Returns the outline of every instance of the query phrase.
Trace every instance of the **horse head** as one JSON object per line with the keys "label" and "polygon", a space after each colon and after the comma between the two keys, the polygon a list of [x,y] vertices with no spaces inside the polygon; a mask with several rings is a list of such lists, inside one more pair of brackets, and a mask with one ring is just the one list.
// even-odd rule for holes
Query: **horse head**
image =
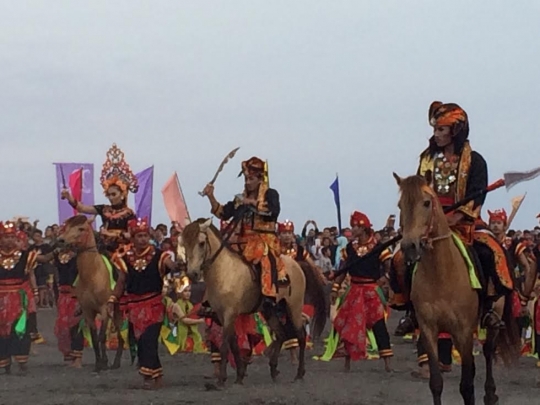
{"label": "horse head", "polygon": [[210,255],[211,249],[209,238],[209,232],[212,232],[212,218],[207,219],[200,219],[187,225],[182,232],[182,237],[179,241],[179,251],[182,251],[187,265],[186,270],[188,277],[197,281],[201,279],[203,267]]}
{"label": "horse head", "polygon": [[61,229],[57,240],[59,244],[73,247],[79,249],[84,248],[89,246],[94,237],[92,228],[90,225],[91,221],[85,215],[77,215],[67,219]]}
{"label": "horse head", "polygon": [[400,189],[400,197],[398,205],[400,212],[400,224],[402,236],[401,246],[405,259],[406,263],[414,263],[419,261],[426,250],[431,248],[431,242],[438,233],[444,227],[448,228],[441,206],[435,193],[428,185],[426,178],[417,175],[404,178],[399,177],[396,173],[392,173]]}

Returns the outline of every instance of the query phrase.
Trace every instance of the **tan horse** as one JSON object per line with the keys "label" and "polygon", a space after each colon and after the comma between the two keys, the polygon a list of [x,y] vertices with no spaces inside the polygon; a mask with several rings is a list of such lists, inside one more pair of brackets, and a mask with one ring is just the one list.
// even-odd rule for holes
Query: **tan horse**
{"label": "tan horse", "polygon": [[[77,215],[68,219],[59,237],[58,243],[69,245],[77,254],[78,281],[75,290],[85,324],[89,327],[96,359],[95,370],[97,372],[108,368],[108,360],[106,350],[106,333],[109,322],[107,303],[112,294],[110,283],[110,274],[97,248],[93,230],[87,218],[83,215]],[[124,344],[120,331],[121,321],[119,311],[115,311],[115,323],[118,339],[118,347],[112,368],[119,368]],[[102,322],[98,337],[95,321],[96,315],[100,315]]]}
{"label": "tan horse", "polygon": [[[462,370],[460,386],[460,392],[466,405],[475,404],[474,382],[475,370],[473,351],[473,335],[479,324],[480,318],[480,305],[479,294],[471,286],[468,266],[453,240],[452,234],[438,199],[423,177],[413,176],[403,179],[393,173],[402,193],[399,203],[403,238],[401,244],[406,261],[418,263],[412,282],[411,297],[421,333],[420,338],[428,354],[430,370],[430,387],[435,405],[440,405],[443,386],[443,381],[439,365],[437,344],[439,332],[450,333],[454,343],[462,358]],[[519,353],[519,337],[516,335],[509,300],[506,301],[503,317],[507,328],[501,331],[488,329],[486,342],[483,347],[486,364],[486,375],[484,403],[490,405],[498,404],[492,365],[497,344],[499,353],[508,365]]]}
{"label": "tan horse", "polygon": [[[237,383],[242,383],[246,370],[246,366],[241,359],[234,329],[235,319],[241,314],[251,314],[258,311],[262,298],[260,284],[250,267],[238,254],[226,247],[217,228],[211,224],[211,219],[200,219],[186,226],[181,237],[187,261],[187,272],[190,277],[199,280],[203,275],[206,285],[206,295],[209,303],[223,326],[223,342],[220,350],[221,360],[219,383],[223,384],[226,380],[227,356],[230,348],[237,365]],[[296,337],[299,342],[299,361],[296,379],[302,379],[305,373],[305,357],[306,335],[303,323],[302,312],[305,291],[309,294],[315,305],[315,313],[312,324],[314,337],[320,336],[326,321],[326,310],[323,286],[319,278],[313,272],[303,271],[299,264],[289,257],[281,256],[290,280],[290,286],[279,290],[277,299],[278,305],[286,315],[285,325],[273,314],[267,320],[268,325],[275,335],[275,339],[267,350],[272,380],[276,380],[279,373],[277,369],[278,358],[283,343],[287,338]]]}

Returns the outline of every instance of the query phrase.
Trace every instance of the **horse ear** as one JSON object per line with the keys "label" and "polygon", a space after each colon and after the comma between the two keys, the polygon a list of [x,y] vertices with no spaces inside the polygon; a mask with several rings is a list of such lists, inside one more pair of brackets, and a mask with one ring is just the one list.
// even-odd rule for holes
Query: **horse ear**
{"label": "horse ear", "polygon": [[208,228],[209,228],[212,223],[212,218],[208,218],[204,223],[200,224],[200,231],[202,232],[206,232]]}
{"label": "horse ear", "polygon": [[394,172],[393,171],[393,176],[396,181],[398,186],[400,186],[400,185],[402,181],[401,177],[397,174]]}

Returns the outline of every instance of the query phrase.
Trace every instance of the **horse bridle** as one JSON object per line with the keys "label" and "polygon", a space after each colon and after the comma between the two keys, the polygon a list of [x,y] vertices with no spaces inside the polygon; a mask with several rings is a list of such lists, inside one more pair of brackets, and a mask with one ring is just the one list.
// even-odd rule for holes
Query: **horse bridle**
{"label": "horse bridle", "polygon": [[205,232],[206,242],[205,253],[201,266],[200,265],[201,270],[206,269],[212,265],[224,248],[229,246],[228,242],[237,226],[242,219],[244,215],[250,208],[244,205],[245,209],[239,209],[238,211],[231,221],[227,226],[224,233],[219,247],[216,251],[212,256],[208,258],[211,253],[211,249],[208,237]]}
{"label": "horse bridle", "polygon": [[444,235],[434,237],[430,236],[433,230],[435,214],[435,210],[436,202],[437,197],[431,188],[427,186],[422,187],[422,192],[426,192],[430,197],[431,211],[429,220],[428,224],[424,233],[420,238],[421,248],[432,248],[433,242],[434,242],[446,239],[450,237],[452,233],[450,232]]}

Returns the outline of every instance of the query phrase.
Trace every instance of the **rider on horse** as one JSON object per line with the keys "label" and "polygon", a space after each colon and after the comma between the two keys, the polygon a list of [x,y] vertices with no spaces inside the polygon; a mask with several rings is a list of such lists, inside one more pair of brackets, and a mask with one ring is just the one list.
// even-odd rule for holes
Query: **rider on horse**
{"label": "rider on horse", "polygon": [[214,196],[214,188],[212,184],[208,184],[203,191],[210,201],[212,214],[223,220],[228,220],[232,218],[232,222],[237,224],[234,237],[239,251],[247,262],[259,266],[261,273],[261,286],[263,298],[263,308],[274,308],[276,302],[277,288],[288,284],[288,279],[282,262],[280,258],[281,250],[279,240],[276,234],[276,225],[280,210],[280,201],[278,192],[268,186],[268,176],[265,162],[257,157],[253,157],[246,161],[242,162],[242,170],[245,180],[244,192],[233,200],[224,205],[220,204]]}
{"label": "rider on horse", "polygon": [[89,206],[84,205],[78,201],[66,190],[62,190],[62,197],[67,199],[69,203],[77,212],[92,215],[99,215],[102,221],[102,227],[100,231],[100,235],[103,242],[108,253],[111,254],[123,246],[129,244],[128,222],[136,218],[134,211],[127,206],[128,195],[129,191],[135,193],[138,189],[138,182],[136,177],[125,160],[123,151],[114,144],[107,152],[107,159],[103,165],[100,180],[105,194],[111,204],[104,204]]}
{"label": "rider on horse", "polygon": [[[444,208],[449,206],[478,191],[486,189],[488,185],[487,165],[483,157],[472,149],[468,141],[469,131],[468,116],[462,108],[454,103],[444,104],[438,101],[432,103],[429,109],[429,123],[434,129],[434,135],[430,138],[428,148],[421,153],[418,174],[427,178]],[[473,258],[479,265],[485,284],[483,324],[493,327],[503,327],[504,323],[493,310],[493,306],[500,298],[508,295],[513,289],[513,282],[503,247],[487,229],[480,219],[480,212],[485,199],[485,194],[454,210],[447,217],[451,229],[458,234],[465,243],[472,248]]]}

